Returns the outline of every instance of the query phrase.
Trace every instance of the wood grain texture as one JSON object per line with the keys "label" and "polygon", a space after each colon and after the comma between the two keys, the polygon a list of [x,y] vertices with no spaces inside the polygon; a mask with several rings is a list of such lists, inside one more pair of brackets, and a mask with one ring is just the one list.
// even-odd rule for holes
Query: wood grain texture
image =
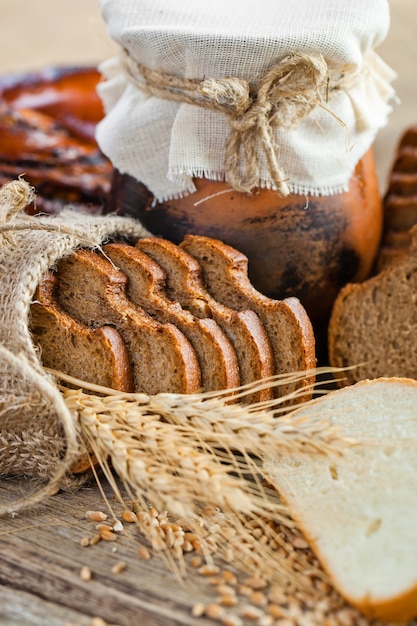
{"label": "wood grain texture", "polygon": [[45,626],[45,617],[47,614],[47,622],[48,626],[59,626],[70,623],[76,626],[90,626],[91,622],[91,618],[85,616],[78,611],[74,611],[51,602],[43,600],[32,594],[12,589],[8,587],[0,585],[0,626]]}
{"label": "wood grain texture", "polygon": [[[137,551],[142,538],[136,526],[127,524],[116,542],[102,542],[86,548],[80,545],[81,538],[94,536],[96,523],[85,518],[86,510],[106,510],[106,506],[97,486],[91,485],[73,493],[60,492],[30,512],[0,519],[0,625],[63,626],[89,626],[93,617],[100,617],[110,624],[121,626],[140,624],[148,626],[203,626],[214,622],[204,618],[192,618],[191,607],[197,602],[215,602],[215,592],[207,580],[191,572],[185,583],[178,580],[160,557],[154,556],[149,562],[140,558]],[[0,500],[9,502],[19,494],[21,485],[17,480],[0,482]],[[122,508],[107,488],[107,495],[116,514],[119,518]],[[84,565],[92,570],[92,579],[87,582],[82,581],[79,574]],[[122,573],[116,575],[110,570],[120,560],[128,565]]]}

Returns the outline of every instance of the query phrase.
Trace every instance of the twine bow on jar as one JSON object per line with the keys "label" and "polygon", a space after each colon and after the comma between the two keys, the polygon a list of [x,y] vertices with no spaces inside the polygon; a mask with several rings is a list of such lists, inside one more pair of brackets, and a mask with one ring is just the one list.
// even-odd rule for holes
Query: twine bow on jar
{"label": "twine bow on jar", "polygon": [[225,145],[225,178],[236,191],[250,193],[259,185],[260,175],[259,146],[263,151],[272,185],[283,197],[290,193],[285,174],[279,164],[273,127],[288,129],[298,124],[317,106],[323,108],[346,129],[346,125],[326,106],[331,93],[345,87],[347,75],[343,71],[333,78],[323,55],[310,55],[299,53],[292,53],[274,65],[257,81],[252,84],[244,79],[229,77],[218,79],[210,78],[202,80],[183,78],[148,68],[137,62],[125,49],[122,56],[123,66],[130,81],[140,90],[158,98],[189,104],[220,112],[227,116],[230,129]]}

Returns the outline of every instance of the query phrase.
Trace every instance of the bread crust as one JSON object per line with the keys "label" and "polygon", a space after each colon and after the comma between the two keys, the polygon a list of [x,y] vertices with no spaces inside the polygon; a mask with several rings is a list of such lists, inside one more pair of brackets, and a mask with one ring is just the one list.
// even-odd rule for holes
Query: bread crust
{"label": "bread crust", "polygon": [[[56,276],[50,270],[43,277],[37,288],[34,301],[31,306],[30,319],[30,327],[35,342],[40,348],[40,356],[45,366],[58,370],[95,384],[109,387],[124,392],[133,392],[132,370],[126,347],[120,335],[115,328],[107,326],[95,329],[90,328],[75,320],[62,309],[56,300],[54,293],[57,282]],[[95,363],[95,368],[88,365],[92,355],[101,361]]]}
{"label": "bread crust", "polygon": [[[323,552],[320,546],[320,538],[314,535],[308,526],[308,514],[303,515],[297,510],[302,507],[302,503],[298,508],[296,503],[292,502],[290,479],[286,479],[281,471],[275,481],[267,465],[266,470],[266,478],[278,491],[283,501],[288,504],[293,519],[319,560],[323,569],[327,574],[333,586],[349,603],[370,618],[390,622],[402,622],[410,620],[417,616],[417,568],[416,572],[416,581],[401,593],[396,594],[384,600],[372,597],[369,593],[361,597],[353,596],[347,592],[342,583],[338,578],[329,558]],[[379,384],[397,384],[408,387],[414,390],[417,398],[417,380],[401,377],[378,377],[380,378],[362,380],[354,385],[331,392],[334,399],[340,393],[344,398],[348,394],[355,393],[355,388],[362,387],[369,390]],[[314,415],[314,406],[320,407],[327,399],[322,397],[313,401],[306,410],[302,408],[292,414],[295,419],[298,412],[308,417],[311,409],[311,415]],[[352,406],[358,408],[358,401],[354,399]],[[318,484],[317,491],[321,490]],[[393,537],[393,542],[397,538]],[[385,558],[381,554],[381,559]]]}
{"label": "bread crust", "polygon": [[[350,596],[335,577],[330,564],[327,559],[323,556],[315,538],[306,529],[303,523],[298,519],[296,514],[293,514],[293,519],[313,551],[317,556],[324,571],[326,572],[335,588],[347,602],[369,618],[381,620],[385,622],[406,622],[417,616],[417,583],[404,592],[393,597],[387,600],[377,600],[367,596],[360,598]],[[286,501],[285,496],[282,496],[284,501]]]}
{"label": "bread crust", "polygon": [[[271,377],[274,372],[274,365],[272,348],[264,327],[258,316],[254,311],[248,310],[238,312],[216,301],[205,288],[199,263],[183,249],[171,242],[161,238],[146,238],[138,240],[136,247],[152,258],[164,269],[166,276],[165,289],[171,300],[180,302],[182,306],[199,318],[212,317],[222,329],[232,344],[237,355],[240,374],[240,381],[243,385]],[[245,402],[262,402],[272,398],[272,390],[269,386],[245,398]]]}
{"label": "bread crust", "polygon": [[84,323],[93,326],[113,325],[120,333],[127,347],[133,368],[135,390],[153,395],[161,392],[192,393],[201,389],[201,375],[196,354],[190,343],[179,329],[171,324],[161,324],[146,313],[143,309],[132,304],[127,297],[126,290],[127,278],[106,259],[89,250],[79,250],[59,262],[57,270],[57,297],[62,307],[72,316]]}
{"label": "bread crust", "polygon": [[137,248],[122,244],[109,244],[103,247],[103,251],[123,272],[128,278],[127,293],[130,300],[136,305],[146,308],[153,318],[162,323],[171,323],[181,330],[188,339],[195,350],[201,371],[203,391],[214,391],[238,387],[240,383],[239,369],[236,354],[231,343],[217,324],[213,319],[200,319],[195,317],[188,311],[184,310],[179,302],[170,301],[167,297],[165,291],[165,272],[155,261]]}
{"label": "bread crust", "polygon": [[273,351],[275,375],[308,371],[309,373],[299,382],[275,388],[278,396],[287,394],[299,389],[301,392],[296,401],[298,402],[310,399],[315,378],[313,371],[316,366],[315,339],[311,322],[304,308],[296,297],[286,298],[282,300],[272,299],[257,291],[252,285],[248,276],[248,259],[244,254],[220,241],[203,236],[187,235],[180,246],[198,261],[202,267],[204,280],[208,290],[214,298],[226,306],[239,311],[250,309],[256,312],[264,325]]}

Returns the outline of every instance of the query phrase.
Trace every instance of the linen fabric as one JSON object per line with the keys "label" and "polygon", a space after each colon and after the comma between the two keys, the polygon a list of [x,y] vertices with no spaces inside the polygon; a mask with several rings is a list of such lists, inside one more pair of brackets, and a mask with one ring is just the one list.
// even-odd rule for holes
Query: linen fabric
{"label": "linen fabric", "polygon": [[[388,0],[259,0],[255,3],[248,0],[180,0],[100,0],[100,7],[111,38],[137,62],[149,68],[184,78],[197,79],[236,77],[255,83],[275,64],[290,54],[323,55],[330,72],[353,77],[344,87],[331,93],[324,107],[317,106],[303,119],[289,128],[277,126],[273,129],[277,160],[287,179],[290,193],[329,195],[345,191],[356,165],[372,144],[379,129],[386,124],[394,94],[391,84],[395,74],[374,51],[387,35],[390,18]],[[230,129],[224,113],[155,97],[138,88],[129,79],[118,56],[100,65],[104,79],[98,88],[107,114],[97,128],[97,139],[101,148],[120,172],[129,174],[147,186],[158,201],[182,196],[195,191],[193,177],[224,180],[225,143]],[[260,187],[274,188],[261,147],[257,145]]]}

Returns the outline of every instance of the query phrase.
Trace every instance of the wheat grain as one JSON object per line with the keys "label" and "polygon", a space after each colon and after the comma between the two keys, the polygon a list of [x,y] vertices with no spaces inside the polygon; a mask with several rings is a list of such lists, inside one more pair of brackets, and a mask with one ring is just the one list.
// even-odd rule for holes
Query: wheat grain
{"label": "wheat grain", "polygon": [[137,521],[137,515],[132,511],[127,510],[123,511],[121,515],[124,522],[125,521],[127,523],[136,523]]}
{"label": "wheat grain", "polygon": [[122,561],[120,561],[113,566],[112,565],[111,571],[112,573],[117,575],[120,574],[125,571],[127,566],[126,562]]}
{"label": "wheat grain", "polygon": [[100,522],[107,520],[108,516],[104,513],[100,511],[86,511],[86,518],[93,521]]}
{"label": "wheat grain", "polygon": [[[184,569],[184,554],[193,551],[210,563],[209,555],[217,555],[253,574],[258,572],[284,583],[305,586],[306,578],[302,573],[307,566],[301,554],[291,559],[292,544],[277,534],[277,522],[292,526],[287,509],[263,480],[262,465],[264,459],[275,455],[279,451],[294,455],[341,454],[352,442],[339,439],[337,432],[325,423],[312,425],[308,420],[298,420],[294,410],[289,412],[287,397],[260,404],[228,404],[229,395],[221,392],[185,395],[169,394],[127,394],[89,384],[55,372],[56,376],[71,384],[72,388],[61,386],[63,398],[77,424],[86,446],[98,460],[116,495],[122,500],[113,471],[124,483],[128,497],[136,503],[133,509],[139,527],[154,550],[165,555],[169,562],[179,561],[180,569]],[[259,386],[284,384],[306,376],[305,372],[260,382]],[[253,384],[236,391],[238,396],[253,393],[257,386]],[[111,530],[104,530],[101,539],[114,540]],[[305,389],[289,395],[302,401]],[[174,518],[180,526],[176,529],[171,526]]]}
{"label": "wheat grain", "polygon": [[80,579],[84,582],[87,582],[91,580],[92,578],[92,573],[90,568],[86,566],[83,566],[80,571],[79,575]]}

